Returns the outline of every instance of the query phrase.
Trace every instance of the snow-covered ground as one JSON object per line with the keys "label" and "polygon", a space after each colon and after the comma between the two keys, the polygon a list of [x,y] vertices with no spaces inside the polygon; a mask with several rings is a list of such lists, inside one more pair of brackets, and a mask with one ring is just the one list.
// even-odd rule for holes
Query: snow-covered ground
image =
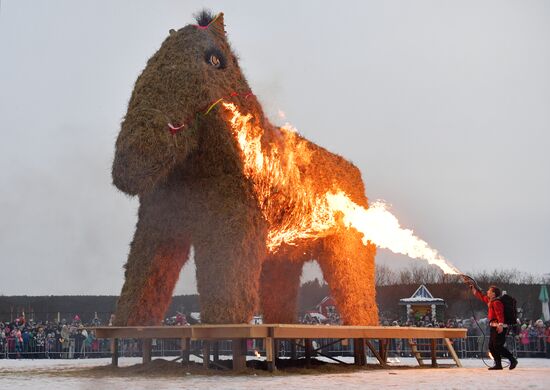
{"label": "snow-covered ground", "polygon": [[[295,374],[270,376],[265,374],[259,375],[251,374],[240,376],[213,375],[209,376],[182,373],[182,377],[158,377],[150,378],[139,376],[130,378],[126,377],[92,377],[85,375],[59,375],[70,370],[110,364],[110,359],[91,359],[83,360],[0,360],[0,389],[24,389],[28,390],[71,389],[97,390],[104,389],[122,390],[135,389],[152,389],[156,390],[173,389],[273,389],[359,389],[380,387],[384,388],[429,389],[501,389],[514,387],[524,389],[550,389],[550,359],[520,359],[520,363],[515,370],[488,371],[481,360],[461,360],[465,368],[413,369],[390,368],[386,370],[370,369],[346,373],[332,374],[301,375]],[[140,358],[120,358],[120,366],[129,366],[140,362]],[[414,359],[405,358],[396,364],[416,367]]]}

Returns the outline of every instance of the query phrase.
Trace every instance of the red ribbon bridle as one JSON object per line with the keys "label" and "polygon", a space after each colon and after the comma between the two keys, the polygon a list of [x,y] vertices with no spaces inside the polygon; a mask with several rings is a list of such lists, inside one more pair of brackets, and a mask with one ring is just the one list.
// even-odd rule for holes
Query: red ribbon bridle
{"label": "red ribbon bridle", "polygon": [[[172,135],[175,135],[180,131],[186,127],[186,123],[180,124],[182,125],[173,125],[172,123],[168,123],[168,129]],[[250,91],[243,95],[244,100],[245,99],[249,99],[248,98],[255,95]],[[241,95],[238,92],[234,91],[229,94],[229,98],[237,96]],[[226,99],[222,97],[222,98],[217,100],[217,102],[221,101]],[[197,26],[200,27],[204,27],[202,26]],[[200,110],[203,111],[205,110]]]}

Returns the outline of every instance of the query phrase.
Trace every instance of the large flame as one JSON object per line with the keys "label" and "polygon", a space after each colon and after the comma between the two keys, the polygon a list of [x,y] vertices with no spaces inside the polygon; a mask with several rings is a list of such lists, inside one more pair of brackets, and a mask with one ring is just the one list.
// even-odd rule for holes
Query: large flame
{"label": "large flame", "polygon": [[[267,247],[274,252],[284,243],[294,245],[300,239],[324,237],[337,227],[339,221],[363,234],[363,242],[366,246],[369,241],[379,247],[417,259],[422,259],[441,268],[446,274],[460,274],[460,272],[426,243],[414,235],[412,230],[401,228],[397,218],[388,211],[384,203],[376,202],[367,209],[353,202],[345,192],[339,189],[329,191],[324,194],[313,194],[311,179],[301,175],[299,165],[308,163],[312,153],[306,141],[296,135],[295,129],[287,125],[281,128],[281,142],[271,142],[267,148],[262,147],[264,131],[253,119],[252,114],[242,115],[234,104],[224,102],[223,105],[232,115],[230,122],[233,133],[243,154],[244,175],[251,180],[263,214],[270,226],[267,239]],[[341,212],[342,220],[336,217]]]}

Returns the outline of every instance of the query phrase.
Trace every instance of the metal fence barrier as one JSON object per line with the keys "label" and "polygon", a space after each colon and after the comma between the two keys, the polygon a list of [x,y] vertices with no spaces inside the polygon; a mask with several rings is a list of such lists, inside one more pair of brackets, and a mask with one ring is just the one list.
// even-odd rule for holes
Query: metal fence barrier
{"label": "metal fence barrier", "polygon": [[[63,342],[49,338],[42,343],[30,338],[27,342],[16,342],[12,336],[0,341],[0,359],[68,359],[103,358],[111,356],[111,341],[107,339],[96,339],[90,338],[83,340],[72,338]],[[512,353],[520,358],[530,357],[535,358],[550,358],[550,344],[545,337],[531,337],[528,344],[523,344],[515,336],[507,336],[507,346]],[[459,358],[478,358],[488,356],[487,349],[489,338],[480,336],[470,336],[464,339],[458,339],[452,340],[454,348]],[[313,348],[328,356],[353,356],[353,339],[336,340],[324,339],[322,340],[313,340]],[[161,357],[180,356],[182,347],[180,339],[152,339],[152,357]],[[389,358],[396,357],[413,357],[412,352],[407,339],[390,339],[387,348]],[[142,341],[135,339],[119,340],[119,357],[142,357]],[[257,352],[264,355],[266,350],[262,339],[248,339],[247,344],[248,355],[253,355]],[[278,340],[278,357],[290,357],[292,349],[291,340]],[[426,357],[431,357],[430,340],[416,339],[417,349]],[[217,341],[217,350],[220,355],[232,355],[231,340]],[[437,340],[436,351],[438,358],[448,357],[448,351],[442,340]],[[201,351],[203,341],[195,340],[191,342],[191,350]],[[298,357],[304,356],[305,352],[303,344],[297,343],[295,350]],[[378,348],[378,340],[373,340],[374,347]]]}

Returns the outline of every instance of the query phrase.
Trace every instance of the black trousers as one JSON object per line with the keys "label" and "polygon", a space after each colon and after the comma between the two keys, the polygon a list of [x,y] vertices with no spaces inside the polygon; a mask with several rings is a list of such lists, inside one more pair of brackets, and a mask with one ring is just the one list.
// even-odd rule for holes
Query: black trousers
{"label": "black trousers", "polygon": [[502,332],[499,334],[496,327],[490,327],[490,332],[489,349],[494,359],[496,366],[500,366],[502,357],[512,361],[514,358],[511,352],[504,346],[506,341],[506,335],[508,331],[508,328],[504,328]]}

